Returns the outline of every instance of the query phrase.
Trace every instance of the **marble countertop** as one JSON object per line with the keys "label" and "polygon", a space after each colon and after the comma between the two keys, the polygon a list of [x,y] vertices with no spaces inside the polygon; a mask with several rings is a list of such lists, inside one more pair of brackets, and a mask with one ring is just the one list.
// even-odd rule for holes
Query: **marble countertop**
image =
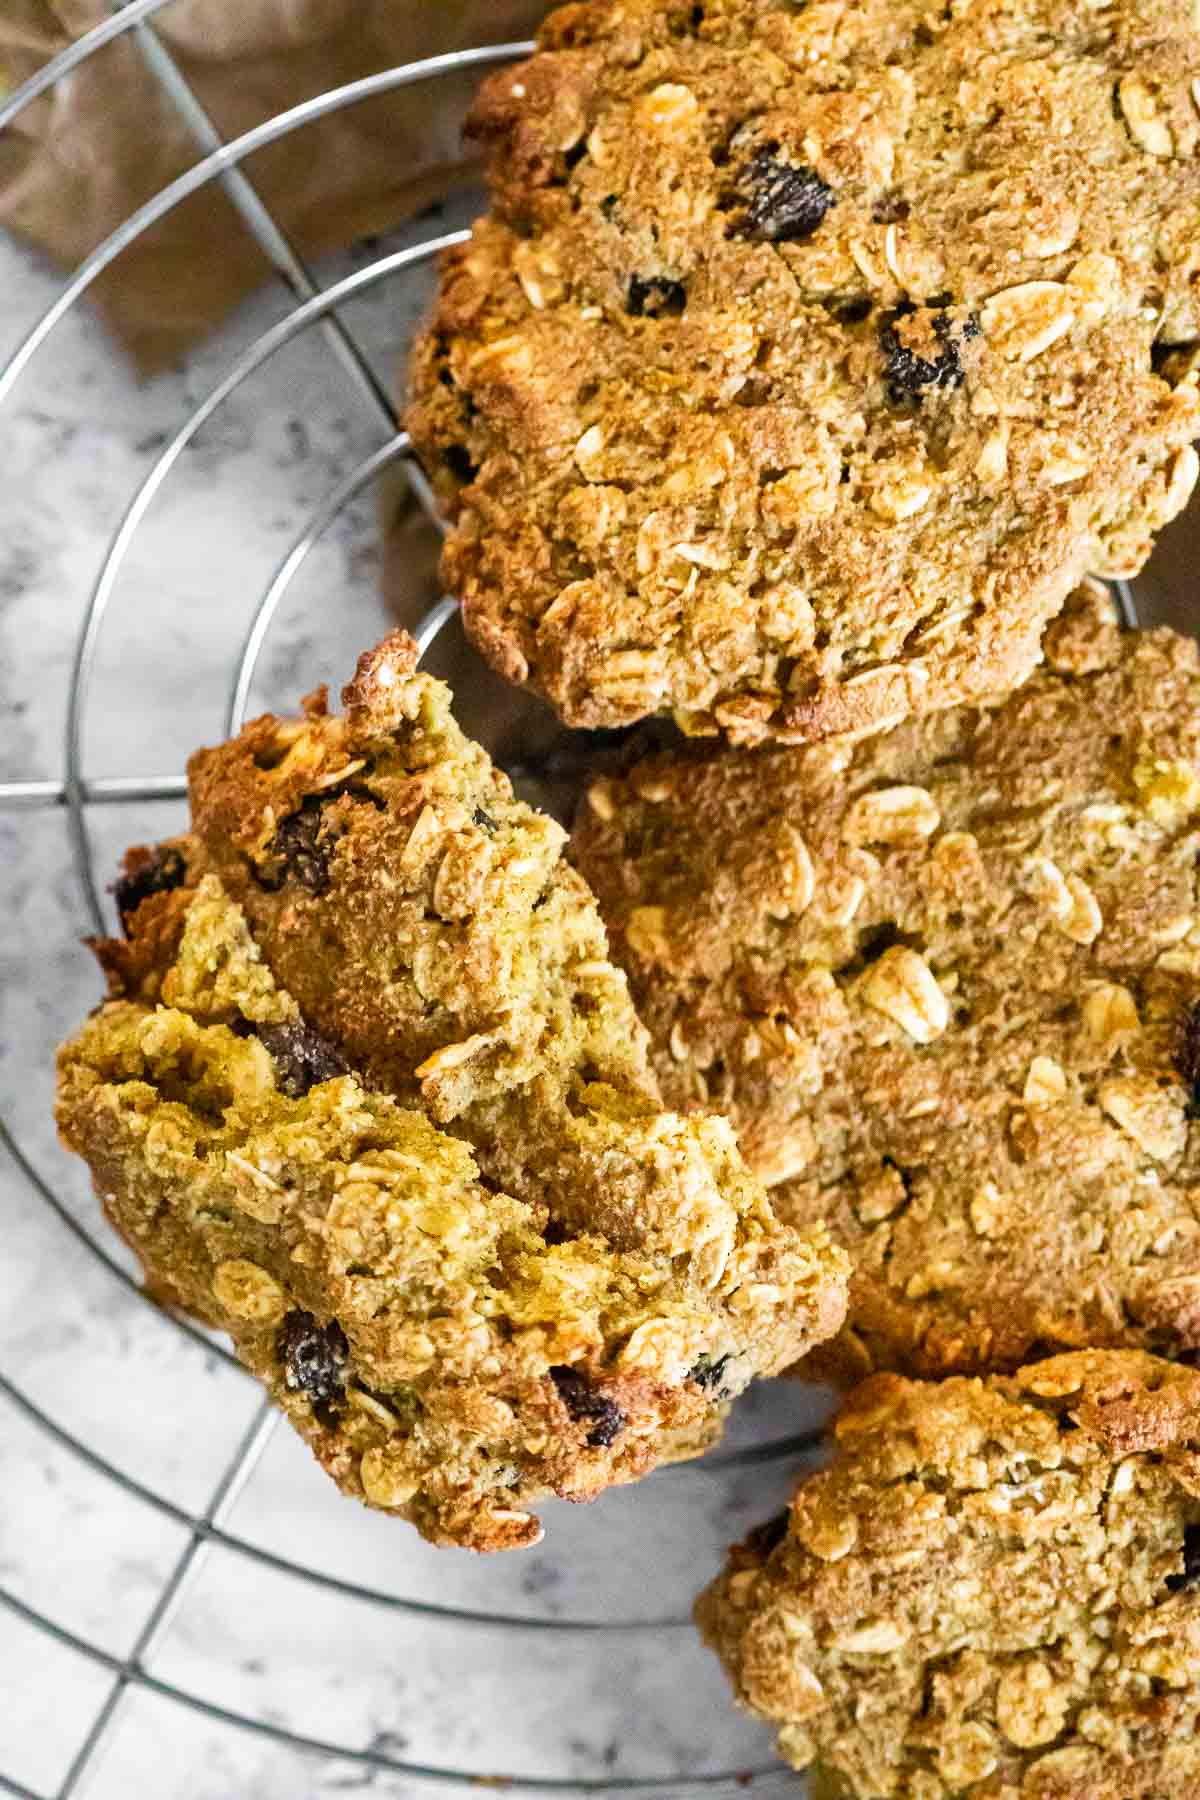
{"label": "marble countertop", "polygon": [[[63,805],[0,809],[0,1115],[16,1153],[0,1152],[0,1596],[0,1776],[39,1797],[57,1794],[103,1708],[113,1712],[73,1791],[101,1800],[296,1800],[364,1788],[385,1797],[457,1792],[403,1768],[595,1783],[658,1777],[675,1796],[698,1794],[714,1773],[772,1766],[768,1734],[732,1710],[720,1672],[687,1623],[690,1604],[731,1539],[779,1507],[798,1461],[669,1471],[591,1508],[547,1507],[545,1543],[535,1552],[487,1561],[428,1549],[406,1528],[344,1502],[286,1428],[261,1434],[244,1481],[219,1514],[225,1538],[194,1559],[162,1619],[155,1615],[259,1412],[254,1384],[201,1338],[190,1336],[144,1301],[77,1165],[56,1146],[50,1115],[54,1045],[101,996],[98,972],[79,939],[95,927],[80,872],[90,859],[102,910],[121,849],[178,826],[179,802],[112,798],[86,806],[81,847]],[[387,435],[316,331],[308,331],[241,384],[180,453],[122,560],[98,638],[79,728],[84,781],[178,777],[193,746],[223,736],[232,672],[257,599],[327,496]],[[62,782],[68,695],[81,620],[114,531],[171,437],[237,358],[289,309],[284,293],[263,293],[181,368],[141,386],[87,310],[69,313],[0,411],[0,782]],[[344,506],[303,563],[266,638],[250,705],[287,704],[321,680],[345,680],[360,649],[434,599],[430,528],[400,533],[383,559],[379,509],[395,507],[394,481]],[[388,281],[345,308],[344,318],[389,386],[423,291],[422,277]],[[503,750],[543,726],[475,670],[452,631],[433,659],[456,677],[467,725]],[[59,292],[61,279],[9,242],[0,241],[0,363]],[[730,1443],[751,1445],[806,1429],[820,1403],[794,1386],[775,1383],[740,1408]],[[255,1733],[224,1713],[352,1754],[323,1754]],[[326,284],[378,253],[376,245],[321,269]],[[800,1794],[797,1778],[770,1774],[753,1792]],[[409,1601],[481,1615],[471,1622],[413,1610]],[[134,1656],[152,1681],[120,1679]]]}

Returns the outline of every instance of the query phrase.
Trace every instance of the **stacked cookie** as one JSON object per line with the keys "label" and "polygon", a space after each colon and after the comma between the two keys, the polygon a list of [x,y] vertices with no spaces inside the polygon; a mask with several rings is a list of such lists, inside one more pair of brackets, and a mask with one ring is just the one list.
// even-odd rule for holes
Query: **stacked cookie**
{"label": "stacked cookie", "polygon": [[802,1485],[789,1513],[739,1546],[697,1610],[701,1626],[725,1661],[742,1702],[781,1725],[779,1748],[798,1767],[818,1757],[841,1794],[936,1800],[1191,1800],[1200,1790],[1200,1506],[1195,1475],[1200,1374],[1139,1352],[1093,1351],[1053,1357],[1010,1374],[921,1384],[895,1375],[874,1376],[852,1394],[836,1424],[834,1465]]}
{"label": "stacked cookie", "polygon": [[667,1098],[705,1095],[732,1118],[783,1219],[825,1219],[854,1264],[848,1325],[807,1367],[842,1384],[870,1375],[839,1419],[834,1470],[800,1487],[789,1520],[739,1549],[700,1611],[745,1703],[783,1726],[779,1746],[799,1766],[818,1756],[856,1796],[979,1796],[981,1800],[1159,1800],[1200,1793],[1194,1737],[1200,1685],[1200,1377],[1185,1367],[1200,1352],[1200,875],[1200,655],[1192,639],[1118,631],[1089,585],[1049,632],[1045,667],[1002,703],[936,713],[855,744],[656,754],[593,786],[575,838],[647,1026]]}
{"label": "stacked cookie", "polygon": [[1044,667],[1002,703],[935,713],[855,744],[655,754],[592,786],[574,835],[578,863],[592,885],[654,1047],[655,1070],[672,1105],[703,1098],[726,1114],[784,1218],[827,1221],[854,1259],[850,1320],[818,1360],[839,1381],[883,1369],[928,1376],[1015,1368],[1032,1355],[1065,1349],[1130,1346],[1178,1358],[1200,1352],[1200,1137],[1192,1124],[1200,1062],[1200,657],[1195,642],[1167,632],[1124,633],[1105,616],[1107,602],[1089,585],[1049,630]]}
{"label": "stacked cookie", "polygon": [[570,724],[610,727],[671,710],[684,730],[745,743],[862,732],[1010,688],[1032,671],[1047,625],[1082,574],[1131,575],[1147,557],[1153,531],[1183,506],[1196,479],[1200,405],[1190,366],[1200,327],[1196,258],[1200,184],[1196,22],[1187,0],[830,0],[796,5],[763,0],[598,0],[561,8],[542,29],[543,55],[487,84],[473,126],[490,153],[493,214],[447,262],[433,324],[416,353],[411,430],[452,518],[444,571],[475,642],[503,673],[544,693]]}
{"label": "stacked cookie", "polygon": [[364,657],[339,718],[315,695],[298,723],[267,717],[192,763],[192,832],[129,861],[118,891],[126,937],[99,947],[112,997],[63,1054],[59,1120],[161,1293],[225,1329],[343,1487],[445,1541],[493,1549],[532,1542],[539,1495],[584,1498],[712,1442],[732,1394],[784,1366],[849,1387],[833,1465],[733,1556],[699,1611],[744,1703],[781,1726],[781,1751],[858,1800],[1182,1800],[1200,1781],[1200,1155],[1200,656],[1192,639],[1123,632],[1103,577],[1133,576],[1195,485],[1200,414],[1200,27],[1190,0],[591,0],[554,13],[533,61],[488,83],[472,122],[490,152],[493,212],[449,259],[414,365],[410,429],[451,521],[444,568],[478,649],[578,726],[626,726],[670,714],[682,735],[669,749],[628,746],[586,782],[569,863],[558,828],[517,801],[398,637]]}
{"label": "stacked cookie", "polygon": [[474,116],[492,158],[493,215],[450,260],[416,368],[413,430],[452,519],[445,569],[482,653],[577,724],[614,726],[669,711],[693,745],[629,758],[590,783],[573,844],[631,984],[667,1102],[723,1111],[784,1220],[827,1224],[854,1262],[847,1327],[807,1359],[806,1372],[867,1383],[846,1406],[834,1470],[800,1489],[789,1520],[740,1551],[701,1609],[744,1702],[783,1725],[782,1749],[860,1796],[1173,1796],[1200,1792],[1192,1734],[1198,1700],[1198,1388],[1182,1367],[1200,1348],[1200,1094],[1200,669],[1194,645],[1162,632],[1125,638],[1099,576],[1132,576],[1194,485],[1200,295],[1200,41],[1193,9],[1170,0],[1097,6],[1058,0],[792,5],[615,0],[557,12],[533,64],[493,79]]}

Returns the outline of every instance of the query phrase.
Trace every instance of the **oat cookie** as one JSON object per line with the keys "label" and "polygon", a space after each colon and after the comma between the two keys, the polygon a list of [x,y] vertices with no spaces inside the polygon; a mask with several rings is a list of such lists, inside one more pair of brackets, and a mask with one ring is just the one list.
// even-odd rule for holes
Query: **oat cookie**
{"label": "oat cookie", "polygon": [[490,156],[493,214],[445,261],[435,315],[417,352],[409,426],[453,523],[444,568],[476,644],[511,680],[531,683],[574,725],[613,726],[672,709],[689,732],[811,741],[1008,690],[1031,671],[1046,624],[1083,573],[1132,575],[1195,484],[1200,414],[1193,349],[1200,338],[1200,38],[1192,0],[828,0],[800,6],[779,0],[594,0],[551,15],[536,59],[488,82],[473,119]]}
{"label": "oat cookie", "polygon": [[1027,1366],[1013,1376],[920,1383],[881,1374],[856,1389],[836,1423],[833,1466],[801,1483],[788,1512],[734,1550],[723,1574],[701,1599],[697,1616],[745,1706],[781,1726],[780,1752],[799,1768],[817,1759],[833,1780],[833,1792],[862,1800],[1194,1800],[1200,1791],[1200,1375],[1139,1352],[1083,1352]]}
{"label": "oat cookie", "polygon": [[876,1367],[923,1374],[1011,1367],[1044,1350],[1124,1345],[1178,1355],[1200,1351],[1200,661],[1196,644],[1165,631],[1121,634],[1099,584],[1079,591],[1046,640],[1051,665],[1001,704],[947,710],[865,742],[738,752],[689,746],[593,783],[574,841],[655,1046],[654,1061],[669,1105],[712,1104],[725,1112],[784,1218],[827,1219],[854,1262],[850,1323],[825,1371],[852,1380]]}
{"label": "oat cookie", "polygon": [[305,720],[261,719],[191,764],[193,833],[169,845],[131,853],[116,892],[125,938],[98,946],[111,998],[61,1054],[58,1118],[66,1142],[87,1158],[110,1218],[138,1253],[157,1292],[226,1330],[344,1490],[411,1519],[430,1540],[495,1550],[535,1542],[541,1530],[529,1507],[550,1493],[580,1501],[715,1441],[729,1397],[837,1329],[845,1307],[845,1260],[824,1235],[780,1225],[722,1118],[664,1112],[631,1003],[586,886],[562,859],[562,829],[515,800],[508,782],[454,724],[445,687],[415,670],[415,646],[399,634],[363,658],[340,718],[312,695]]}

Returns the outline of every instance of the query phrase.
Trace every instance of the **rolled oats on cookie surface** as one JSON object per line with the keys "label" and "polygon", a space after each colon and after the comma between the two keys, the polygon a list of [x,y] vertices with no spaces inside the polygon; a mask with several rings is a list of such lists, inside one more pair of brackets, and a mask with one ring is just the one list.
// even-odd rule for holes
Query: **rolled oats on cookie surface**
{"label": "rolled oats on cookie surface", "polygon": [[1122,1345],[1179,1357],[1200,1352],[1200,662],[1196,644],[1165,631],[1123,635],[1102,588],[1080,589],[1047,638],[1048,666],[1014,694],[987,707],[950,709],[863,742],[742,752],[692,746],[653,755],[604,780],[600,808],[583,801],[573,843],[652,1039],[654,1065],[669,1104],[723,1110],[784,1218],[827,1221],[854,1263],[848,1329],[815,1363],[844,1382],[878,1368],[925,1374],[1011,1368],[1046,1350]]}
{"label": "rolled oats on cookie surface", "polygon": [[697,1607],[698,1623],[726,1666],[741,1704],[779,1727],[779,1752],[798,1768],[817,1762],[846,1800],[1191,1800],[1200,1792],[1200,1374],[1136,1351],[1072,1353],[1025,1367],[1010,1376],[923,1383],[880,1374],[856,1389],[835,1424],[833,1464],[801,1482],[787,1512],[739,1545]]}
{"label": "rolled oats on cookie surface", "polygon": [[110,1219],[139,1255],[155,1292],[225,1330],[345,1491],[412,1520],[431,1541],[491,1550],[531,1544],[541,1533],[531,1507],[551,1494],[581,1501],[715,1441],[729,1400],[756,1374],[774,1373],[842,1322],[846,1261],[824,1235],[780,1224],[723,1119],[663,1110],[644,1038],[585,882],[563,861],[563,830],[524,804],[453,720],[445,687],[415,670],[416,647],[400,633],[363,657],[339,717],[315,694],[303,719],[259,718],[230,743],[192,759],[192,832],[165,847],[131,852],[115,893],[125,937],[97,945],[111,996],[60,1054],[59,1123],[65,1141],[86,1158]]}
{"label": "rolled oats on cookie surface", "polygon": [[767,0],[593,0],[552,14],[534,60],[488,80],[472,127],[490,156],[492,212],[444,262],[437,305],[416,356],[408,424],[452,524],[443,569],[475,642],[503,674],[546,695],[569,724],[607,727],[672,712],[690,734],[722,734],[737,745],[865,732],[1014,686],[1032,671],[1050,622],[1081,575],[1133,575],[1196,483],[1200,404],[1192,351],[1200,338],[1200,33],[1191,0],[865,0],[798,6]]}

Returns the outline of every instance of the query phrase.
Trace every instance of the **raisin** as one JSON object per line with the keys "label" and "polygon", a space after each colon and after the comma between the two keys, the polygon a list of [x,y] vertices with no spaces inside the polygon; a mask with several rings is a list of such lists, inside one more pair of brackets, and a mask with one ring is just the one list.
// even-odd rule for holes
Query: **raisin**
{"label": "raisin", "polygon": [[1200,1001],[1189,1009],[1184,1018],[1175,1055],[1175,1067],[1190,1090],[1192,1110],[1200,1109]]}
{"label": "raisin", "polygon": [[479,466],[473,460],[465,446],[460,444],[452,444],[443,451],[443,461],[457,479],[465,484],[473,482],[479,471]]}
{"label": "raisin", "polygon": [[743,208],[741,217],[732,229],[734,234],[757,241],[798,242],[811,238],[837,200],[834,191],[810,166],[789,164],[778,157],[779,144],[774,143],[761,148],[740,170],[728,201]]}
{"label": "raisin", "polygon": [[979,324],[970,317],[956,331],[944,308],[931,311],[932,330],[941,348],[935,356],[923,356],[901,341],[895,327],[900,318],[911,315],[913,308],[905,305],[888,315],[880,330],[879,339],[885,362],[885,374],[890,399],[895,403],[923,394],[926,389],[956,389],[962,384],[965,373],[961,357],[961,345],[979,334]]}
{"label": "raisin", "polygon": [[625,1428],[627,1422],[626,1415],[613,1400],[595,1390],[587,1379],[569,1366],[557,1366],[550,1369],[550,1377],[572,1420],[593,1422],[586,1441],[589,1448],[610,1447]]}
{"label": "raisin", "polygon": [[765,1558],[785,1540],[788,1534],[790,1519],[790,1510],[785,1510],[751,1531],[745,1540],[744,1547],[753,1553]]}
{"label": "raisin", "polygon": [[1168,1578],[1167,1585],[1170,1590],[1176,1592],[1192,1588],[1200,1582],[1200,1523],[1193,1523],[1185,1527],[1183,1550],[1183,1561],[1184,1565],[1182,1573]]}
{"label": "raisin", "polygon": [[687,299],[686,288],[682,282],[664,277],[643,278],[635,275],[630,280],[627,299],[627,312],[636,317],[679,316],[685,311]]}
{"label": "raisin", "polygon": [[731,1354],[727,1354],[714,1362],[708,1356],[701,1357],[689,1372],[688,1378],[706,1391],[715,1392],[722,1388],[723,1379],[728,1366],[733,1359]]}
{"label": "raisin", "polygon": [[835,300],[828,303],[828,310],[837,322],[848,325],[860,323],[869,317],[873,309],[873,303],[868,296],[853,296],[840,300]]}
{"label": "raisin", "polygon": [[911,211],[910,203],[899,195],[888,193],[876,202],[872,210],[872,217],[875,222],[884,224],[900,222],[908,218]]}
{"label": "raisin", "polygon": [[859,964],[864,968],[884,954],[887,950],[904,945],[905,940],[893,922],[885,920],[866,928],[860,933],[855,961],[856,972]]}
{"label": "raisin", "polygon": [[922,358],[899,343],[892,331],[886,329],[880,337],[886,360],[886,372],[890,397],[893,401],[916,394],[929,387],[940,388],[957,387],[962,381],[961,365],[956,351],[952,345],[944,354],[933,360]]}
{"label": "raisin", "polygon": [[278,1350],[283,1362],[286,1386],[293,1391],[304,1391],[316,1405],[340,1401],[344,1394],[343,1374],[349,1350],[347,1339],[335,1320],[322,1327],[310,1313],[298,1310],[287,1313],[280,1331]]}
{"label": "raisin", "polygon": [[302,1098],[317,1084],[350,1073],[350,1067],[336,1048],[303,1023],[285,1023],[277,1025],[263,1025],[257,1034],[274,1061],[277,1084],[283,1093],[293,1098]]}
{"label": "raisin", "polygon": [[320,843],[323,798],[309,795],[304,801],[300,809],[282,821],[268,849],[268,855],[283,866],[279,876],[259,877],[263,886],[272,891],[278,890],[289,877],[315,896],[323,894],[329,886],[329,863],[328,848]]}
{"label": "raisin", "polygon": [[186,878],[186,866],[182,853],[170,847],[164,846],[149,850],[137,850],[129,852],[123,872],[114,885],[113,892],[123,932],[128,938],[130,921],[140,905],[152,895],[171,891],[182,885]]}
{"label": "raisin", "polygon": [[498,822],[484,807],[475,807],[473,814],[473,820],[475,824],[486,832],[489,836],[494,835],[498,827]]}

